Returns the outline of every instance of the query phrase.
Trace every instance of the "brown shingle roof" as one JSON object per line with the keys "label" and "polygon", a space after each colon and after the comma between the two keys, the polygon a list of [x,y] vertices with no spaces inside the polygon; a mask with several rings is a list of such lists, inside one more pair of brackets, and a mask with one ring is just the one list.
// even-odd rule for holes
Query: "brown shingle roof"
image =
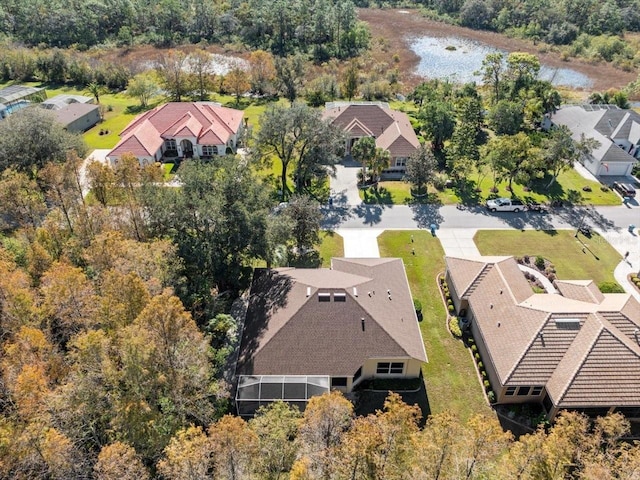
{"label": "brown shingle roof", "polygon": [[376,140],[376,146],[388,150],[392,157],[408,157],[418,149],[420,145],[408,116],[403,112],[391,110],[386,103],[338,103],[327,107],[323,113],[323,118],[331,120],[332,123],[341,127],[353,136],[373,136]]}
{"label": "brown shingle roof", "polygon": [[[398,259],[333,259],[332,269],[259,269],[255,272],[236,373],[246,375],[313,375],[351,376],[369,358],[412,358],[427,361],[402,261]],[[321,294],[328,295],[328,301],[320,301]],[[345,301],[335,301],[337,295]],[[391,290],[391,300],[386,291]]]}

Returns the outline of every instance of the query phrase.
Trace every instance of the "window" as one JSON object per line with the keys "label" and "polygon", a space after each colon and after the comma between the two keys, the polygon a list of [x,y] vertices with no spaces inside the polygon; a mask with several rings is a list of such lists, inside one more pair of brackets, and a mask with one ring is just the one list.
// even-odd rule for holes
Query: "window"
{"label": "window", "polygon": [[396,362],[392,363],[386,362],[378,362],[376,372],[378,374],[402,374],[404,370],[404,362]]}
{"label": "window", "polygon": [[332,377],[331,380],[331,386],[332,388],[339,387],[346,387],[347,385],[347,377]]}
{"label": "window", "polygon": [[168,150],[177,150],[177,145],[175,139],[168,139],[166,140],[165,141],[165,149]]}
{"label": "window", "polygon": [[360,367],[356,372],[353,377],[353,380],[354,382],[361,377],[362,373],[362,367]]}
{"label": "window", "polygon": [[202,146],[203,156],[212,156],[217,155],[217,147],[215,146],[208,145],[204,145]]}
{"label": "window", "polygon": [[330,302],[331,298],[331,294],[326,292],[319,292],[318,294],[318,298],[319,302]]}
{"label": "window", "polygon": [[543,387],[541,386],[536,386],[532,388],[531,395],[534,396],[539,396],[542,392]]}
{"label": "window", "polygon": [[405,167],[407,158],[405,157],[397,157],[396,159],[395,166],[398,167]]}
{"label": "window", "polygon": [[507,387],[505,394],[505,395],[509,396],[513,396],[514,395],[516,391],[516,387],[514,386],[509,386],[511,387]]}
{"label": "window", "polygon": [[528,386],[520,386],[522,387],[518,387],[517,394],[519,396],[525,396],[529,395],[530,387]]}

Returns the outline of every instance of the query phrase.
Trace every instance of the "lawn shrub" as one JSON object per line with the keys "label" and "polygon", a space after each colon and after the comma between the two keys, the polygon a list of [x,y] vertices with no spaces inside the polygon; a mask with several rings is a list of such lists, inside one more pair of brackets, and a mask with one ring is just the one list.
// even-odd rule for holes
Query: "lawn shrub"
{"label": "lawn shrub", "polygon": [[417,312],[421,312],[422,310],[422,305],[420,300],[416,299],[414,299],[413,302],[415,311]]}
{"label": "lawn shrub", "polygon": [[495,394],[494,391],[491,390],[487,392],[487,397],[490,403],[494,403],[496,400]]}
{"label": "lawn shrub", "polygon": [[479,353],[475,353],[474,357],[477,362],[481,361],[480,360],[480,356]]}
{"label": "lawn shrub", "polygon": [[453,316],[449,318],[449,328],[453,336],[457,338],[461,338],[462,336],[462,332],[459,323],[458,317],[454,316]]}
{"label": "lawn shrub", "polygon": [[476,353],[477,351],[478,350],[476,345],[474,344],[472,344],[471,349],[473,353]]}
{"label": "lawn shrub", "polygon": [[537,256],[535,262],[535,266],[540,270],[544,270],[545,266],[545,261],[543,257],[539,256]]}
{"label": "lawn shrub", "polygon": [[625,293],[624,289],[619,285],[615,282],[601,282],[598,286],[598,287],[602,293]]}
{"label": "lawn shrub", "polygon": [[484,384],[485,389],[488,390],[490,389],[490,382],[488,380],[484,380],[483,384]]}
{"label": "lawn shrub", "polygon": [[448,307],[449,312],[454,312],[455,309],[453,305],[450,304]]}

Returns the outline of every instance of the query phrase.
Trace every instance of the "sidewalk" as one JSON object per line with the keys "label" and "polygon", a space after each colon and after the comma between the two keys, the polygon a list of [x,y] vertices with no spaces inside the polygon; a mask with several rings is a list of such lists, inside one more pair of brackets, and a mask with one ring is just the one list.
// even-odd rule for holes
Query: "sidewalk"
{"label": "sidewalk", "polygon": [[[638,235],[638,228],[632,233],[625,229],[616,231],[612,230],[606,232],[599,229],[595,229],[599,234],[609,242],[612,247],[618,251],[623,258],[614,271],[614,276],[618,284],[622,286],[626,292],[631,294],[640,302],[640,294],[636,288],[627,280],[628,274],[640,272],[640,238]],[[624,258],[628,251],[628,255],[626,259]]]}

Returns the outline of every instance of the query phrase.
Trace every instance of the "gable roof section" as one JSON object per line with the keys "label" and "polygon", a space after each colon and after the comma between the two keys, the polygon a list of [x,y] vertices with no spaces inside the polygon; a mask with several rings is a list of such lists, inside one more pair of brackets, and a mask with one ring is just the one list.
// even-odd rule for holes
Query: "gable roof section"
{"label": "gable roof section", "polygon": [[137,156],[153,156],[161,146],[163,142],[159,132],[155,128],[147,119],[137,129],[131,132],[119,142],[116,146],[108,155],[111,156],[119,156],[127,153],[131,153]]}
{"label": "gable roof section", "polygon": [[[226,144],[232,136],[238,132],[241,127],[244,112],[225,107],[213,102],[171,102],[159,106],[135,118],[120,134],[121,140],[109,154],[111,156],[119,155],[130,150],[122,150],[121,146],[133,133],[142,144],[142,150],[155,152],[163,144],[154,137],[174,138],[179,137],[196,137],[198,144],[213,145],[219,145]],[[142,130],[150,130],[152,126],[153,137]]]}
{"label": "gable roof section", "polygon": [[[402,262],[398,259],[352,260],[334,259],[332,269],[259,269],[255,272],[236,373],[244,375],[314,375],[352,376],[368,358],[401,358],[412,357],[425,362],[426,358]],[[319,293],[328,294],[327,301],[320,301]],[[386,284],[392,292],[390,301],[385,288]],[[337,293],[345,301],[334,301]]]}
{"label": "gable roof section", "polygon": [[606,299],[605,298],[593,280],[582,280],[562,281],[556,280],[555,285],[562,296],[584,302],[589,302],[599,304]]}
{"label": "gable roof section", "polygon": [[[490,355],[502,385],[546,385],[548,393],[556,405],[562,408],[581,407],[640,405],[640,304],[631,294],[602,294],[591,281],[556,281],[561,295],[530,293],[528,297],[520,301],[516,298],[526,292],[513,288],[512,267],[518,268],[513,257],[494,263],[484,276],[475,286],[469,296],[469,304],[474,314],[474,321]],[[446,257],[446,263],[454,285],[468,283],[471,276],[464,268],[473,264],[474,272],[478,271],[478,259],[466,263],[461,259]],[[496,258],[486,257],[486,264],[490,265]]]}
{"label": "gable roof section", "polygon": [[585,109],[585,107],[575,105],[561,108],[551,116],[551,121],[557,125],[565,125],[571,130],[574,141],[579,141],[583,133],[588,138],[594,138],[600,143],[599,147],[593,150],[591,156],[599,161],[612,162],[635,162],[634,158],[613,142],[611,138],[629,138],[632,129],[640,138],[640,126],[633,127],[633,123],[640,123],[640,115],[631,110],[599,108],[595,106],[589,106],[590,110]]}
{"label": "gable roof section", "polygon": [[381,102],[336,102],[328,104],[323,113],[323,118],[328,119],[334,124],[339,126],[354,137],[358,136],[373,136],[376,140],[376,146],[388,150],[392,157],[407,157],[419,148],[419,142],[408,117],[404,112],[397,111],[390,109],[388,104]]}

